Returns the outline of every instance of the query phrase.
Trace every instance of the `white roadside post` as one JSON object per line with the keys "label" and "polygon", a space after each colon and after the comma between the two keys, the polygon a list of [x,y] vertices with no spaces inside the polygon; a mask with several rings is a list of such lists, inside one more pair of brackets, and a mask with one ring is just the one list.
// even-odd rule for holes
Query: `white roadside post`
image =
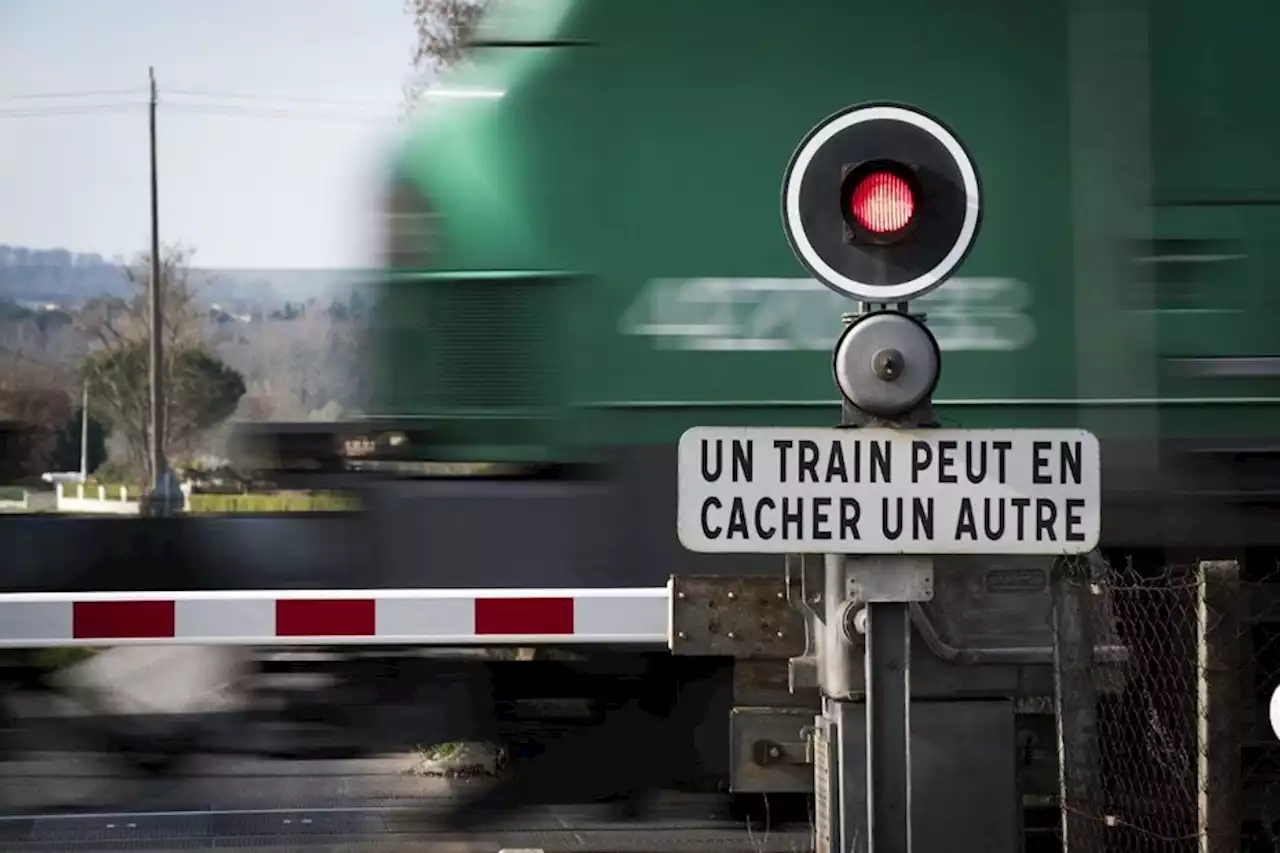
{"label": "white roadside post", "polygon": [[[683,546],[695,552],[823,555],[820,572],[802,571],[798,605],[806,619],[824,709],[815,726],[814,751],[818,851],[848,851],[861,836],[869,853],[908,853],[911,849],[910,727],[912,603],[932,599],[935,554],[1083,554],[1096,547],[1100,532],[1100,452],[1095,436],[1081,430],[937,430],[930,401],[942,371],[939,347],[922,316],[910,313],[909,302],[941,286],[963,261],[979,232],[982,208],[977,168],[955,135],[935,119],[911,107],[878,103],[849,107],[820,122],[799,144],[784,175],[783,228],[799,261],[823,284],[858,303],[834,349],[832,371],[844,403],[838,428],[692,428],[679,441],[678,533]],[[859,698],[865,703],[865,732],[852,726]],[[853,775],[865,766],[865,783]],[[856,670],[860,652],[865,680]]]}

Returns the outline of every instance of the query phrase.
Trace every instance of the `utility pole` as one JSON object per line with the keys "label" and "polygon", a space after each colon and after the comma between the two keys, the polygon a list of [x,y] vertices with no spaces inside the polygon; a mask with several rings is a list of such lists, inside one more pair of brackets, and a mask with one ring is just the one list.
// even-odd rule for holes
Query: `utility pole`
{"label": "utility pole", "polygon": [[159,232],[157,147],[157,92],[154,69],[149,67],[150,89],[149,113],[151,240],[149,293],[150,315],[150,456],[151,491],[142,502],[142,512],[147,515],[169,515],[181,509],[185,499],[172,473],[168,471],[164,448],[164,417],[162,324],[163,295]]}
{"label": "utility pole", "polygon": [[82,392],[81,429],[80,478],[82,483],[87,483],[88,465],[88,452],[89,418],[88,410],[89,396],[89,381],[87,377],[84,381]]}
{"label": "utility pole", "polygon": [[159,240],[157,144],[157,92],[154,68],[149,68],[150,88],[149,111],[151,247],[149,291],[150,315],[150,469],[152,490],[159,489],[165,465],[164,446],[162,372],[162,309],[161,264]]}

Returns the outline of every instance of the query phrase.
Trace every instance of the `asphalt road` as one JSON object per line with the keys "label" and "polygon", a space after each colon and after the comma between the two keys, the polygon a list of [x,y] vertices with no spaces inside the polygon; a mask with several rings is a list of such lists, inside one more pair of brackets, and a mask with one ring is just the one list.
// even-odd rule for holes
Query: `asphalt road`
{"label": "asphalt road", "polygon": [[641,820],[620,820],[604,805],[540,806],[485,822],[481,831],[463,836],[445,830],[438,819],[460,791],[483,782],[418,776],[418,756],[326,762],[297,762],[214,758],[201,761],[176,779],[142,781],[125,776],[101,757],[69,752],[51,752],[3,765],[0,799],[6,806],[0,821],[0,851],[215,850],[419,850],[429,842],[432,850],[495,851],[503,847],[574,851],[747,850],[769,853],[807,849],[808,834],[804,827],[754,832],[724,814],[722,798],[710,795],[667,795]]}
{"label": "asphalt road", "polygon": [[[606,805],[537,806],[482,821],[480,830],[465,836],[447,831],[439,819],[460,794],[487,781],[423,775],[425,759],[417,752],[354,760],[306,762],[223,756],[201,757],[183,765],[175,778],[139,779],[110,756],[85,751],[57,725],[43,720],[32,728],[20,754],[0,763],[0,851],[189,851],[193,850],[282,851],[495,851],[506,848],[623,853],[716,850],[790,853],[812,849],[807,825],[752,829],[726,813],[723,798],[712,795],[665,794],[642,819],[621,819]],[[147,721],[157,714],[211,711],[229,705],[230,658],[211,649],[129,649],[106,654],[74,673],[75,680],[113,686],[114,709]]]}

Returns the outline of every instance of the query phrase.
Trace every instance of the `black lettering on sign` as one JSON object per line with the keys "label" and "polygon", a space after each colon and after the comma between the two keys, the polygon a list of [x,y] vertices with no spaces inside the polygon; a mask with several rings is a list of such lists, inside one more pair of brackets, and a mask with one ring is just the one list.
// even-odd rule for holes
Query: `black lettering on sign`
{"label": "black lettering on sign", "polygon": [[749,440],[745,441],[735,438],[732,443],[732,454],[731,481],[735,483],[743,482],[750,483],[753,479],[753,469],[754,443]]}
{"label": "black lettering on sign", "polygon": [[848,497],[840,497],[840,535],[842,539],[860,539],[858,524],[860,516],[860,505],[856,498]]}
{"label": "black lettering on sign", "polygon": [[887,483],[891,481],[890,473],[891,467],[891,454],[892,444],[887,441],[872,441],[870,446],[871,464],[870,482],[874,483],[878,482]]}
{"label": "black lettering on sign", "polygon": [[773,442],[774,448],[778,451],[779,467],[779,483],[787,483],[787,452],[793,445],[793,441],[789,439],[775,439]]}
{"label": "black lettering on sign", "polygon": [[719,439],[714,440],[714,465],[713,467],[709,447],[710,443],[706,438],[700,442],[701,456],[701,471],[704,482],[716,482],[721,477],[723,466],[723,442]]}
{"label": "black lettering on sign", "polygon": [[999,484],[1005,484],[1007,476],[1007,459],[1006,455],[1012,446],[1012,442],[1005,440],[992,441],[992,446],[998,456],[997,469],[997,479]]}
{"label": "black lettering on sign", "polygon": [[722,507],[721,501],[714,497],[710,497],[704,501],[701,512],[701,524],[703,533],[706,538],[713,540],[719,537],[723,529],[718,527],[714,528],[709,524],[708,513],[709,509],[718,509]]}
{"label": "black lettering on sign", "polygon": [[830,507],[832,499],[828,497],[817,497],[813,499],[812,528],[811,538],[818,540],[828,540],[832,538],[831,530],[827,529],[828,520],[827,511]]}
{"label": "black lettering on sign", "polygon": [[848,477],[842,443],[838,439],[832,442],[827,465],[825,483],[835,482],[848,483]]}
{"label": "black lettering on sign", "polygon": [[977,527],[971,502],[968,497],[962,497],[958,514],[955,535],[956,540],[966,537],[973,541],[977,541]]}
{"label": "black lettering on sign", "polygon": [[984,531],[988,540],[997,541],[1004,535],[1005,523],[1005,504],[1003,499],[983,498]]}
{"label": "black lettering on sign", "polygon": [[972,484],[979,484],[987,477],[987,441],[966,441],[965,446],[965,468],[968,481]]}
{"label": "black lettering on sign", "polygon": [[957,448],[957,442],[953,440],[943,440],[938,442],[938,479],[940,483],[952,484],[957,482],[957,476],[949,470],[955,463],[954,454]]}
{"label": "black lettering on sign", "polygon": [[1065,513],[1066,519],[1064,540],[1071,542],[1081,542],[1085,540],[1085,536],[1080,527],[1084,521],[1079,513],[1085,507],[1084,499],[1071,498],[1066,500]]}
{"label": "black lettering on sign", "polygon": [[891,541],[896,541],[903,531],[903,498],[899,497],[895,498],[882,497],[882,507],[881,511],[882,525],[882,532],[885,538]]}
{"label": "black lettering on sign", "polygon": [[1026,527],[1026,511],[1030,504],[1030,498],[1019,497],[1013,498],[1010,502],[1016,511],[1016,541],[1021,542],[1025,541],[1027,536]]}
{"label": "black lettering on sign", "polygon": [[1056,541],[1054,526],[1056,522],[1057,509],[1052,500],[1045,498],[1036,498],[1036,531],[1035,538],[1037,542],[1046,541]]}
{"label": "black lettering on sign", "polygon": [[[1057,447],[1058,473],[1057,483],[1081,485],[1083,477],[1083,443],[1078,441],[1059,442]],[[1038,485],[1049,485],[1054,483],[1049,455],[1054,443],[1046,441],[1036,441],[1032,443],[1033,465],[1032,481]]]}
{"label": "black lettering on sign", "polygon": [[732,539],[736,537],[743,539],[749,539],[746,510],[742,498],[734,498],[731,505],[726,539]]}
{"label": "black lettering on sign", "polygon": [[1047,474],[1042,474],[1041,471],[1049,466],[1049,460],[1045,455],[1051,447],[1051,443],[1047,441],[1032,441],[1032,450],[1033,463],[1032,470],[1032,482],[1037,485],[1047,485],[1052,483],[1051,477]]}
{"label": "black lettering on sign", "polygon": [[911,463],[912,483],[918,483],[920,473],[928,469],[932,463],[933,451],[928,442],[916,440],[912,442],[912,459]]}
{"label": "black lettering on sign", "polygon": [[799,456],[799,482],[819,482],[817,467],[819,459],[819,451],[817,443],[811,440],[800,440],[798,444]]}
{"label": "black lettering on sign", "polygon": [[[934,498],[913,497],[912,502],[912,516],[911,527],[913,540],[932,539],[934,534]],[[889,498],[885,496],[882,500],[882,531],[885,538],[894,541],[900,537],[905,527],[905,502],[903,497]]]}
{"label": "black lettering on sign", "polygon": [[915,540],[926,539],[932,539],[934,535],[934,499],[930,497],[921,498],[916,496],[913,501],[912,527]]}
{"label": "black lettering on sign", "polygon": [[1082,442],[1064,442],[1060,449],[1060,482],[1065,484],[1069,482],[1078,485],[1082,484]]}
{"label": "black lettering on sign", "polygon": [[[703,480],[710,483],[718,481],[723,474],[724,462],[724,443],[722,439],[709,440],[703,439],[700,443],[701,469]],[[753,444],[750,440],[733,439],[731,445],[730,453],[731,461],[731,482],[753,482]]]}
{"label": "black lettering on sign", "polygon": [[755,509],[754,518],[757,535],[762,539],[767,541],[773,537],[778,532],[775,527],[766,528],[762,516],[762,510],[766,507],[772,510],[776,508],[776,505],[772,498],[764,497],[757,504]]}
{"label": "black lettering on sign", "polygon": [[[801,499],[784,498],[782,500],[782,540],[797,540],[803,535],[803,505]],[[794,502],[794,508],[791,507]]]}

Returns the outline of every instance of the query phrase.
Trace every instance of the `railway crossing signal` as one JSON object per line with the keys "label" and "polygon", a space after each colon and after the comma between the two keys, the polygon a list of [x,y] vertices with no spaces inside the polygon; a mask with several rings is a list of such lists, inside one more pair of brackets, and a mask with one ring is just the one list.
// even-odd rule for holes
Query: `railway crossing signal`
{"label": "railway crossing signal", "polygon": [[[941,374],[941,352],[923,317],[911,315],[908,302],[941,286],[958,269],[976,240],[982,221],[982,189],[975,162],[957,136],[937,119],[913,107],[872,102],[829,115],[803,138],[785,169],[782,191],[782,228],[798,260],[827,288],[858,301],[833,352],[832,373],[842,398],[841,424],[831,428],[692,428],[679,444],[678,533],[685,548],[703,553],[786,553],[789,595],[806,620],[808,651],[791,666],[813,666],[824,701],[812,733],[818,853],[858,849],[873,853],[907,853],[911,850],[912,798],[910,735],[912,607],[933,598],[934,557],[955,554],[1079,555],[1095,549],[1100,535],[1100,454],[1097,438],[1082,430],[937,430],[930,401]],[[822,554],[822,565],[810,567],[803,555]]]}
{"label": "railway crossing signal", "polygon": [[796,149],[785,171],[782,196],[782,227],[798,259],[819,280],[838,293],[856,299],[881,303],[904,302],[924,295],[942,285],[964,260],[980,231],[982,208],[980,179],[973,161],[959,139],[940,121],[920,111],[899,105],[876,103],[853,106],[833,114],[810,131]]}

